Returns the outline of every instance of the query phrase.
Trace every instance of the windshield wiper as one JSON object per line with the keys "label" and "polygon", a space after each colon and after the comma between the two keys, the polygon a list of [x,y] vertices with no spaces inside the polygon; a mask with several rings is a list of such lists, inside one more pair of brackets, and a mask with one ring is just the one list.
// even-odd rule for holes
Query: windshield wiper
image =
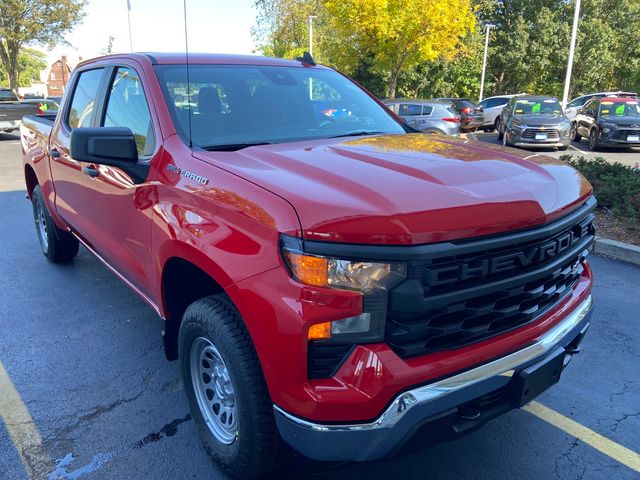
{"label": "windshield wiper", "polygon": [[250,143],[225,144],[214,145],[202,146],[203,149],[209,151],[237,151],[246,148],[256,146],[266,145],[270,145],[270,142],[254,142]]}
{"label": "windshield wiper", "polygon": [[358,136],[375,135],[384,134],[385,132],[378,131],[374,131],[358,130],[359,131],[354,131],[349,133],[338,135],[327,137],[330,138],[337,138],[353,136]]}

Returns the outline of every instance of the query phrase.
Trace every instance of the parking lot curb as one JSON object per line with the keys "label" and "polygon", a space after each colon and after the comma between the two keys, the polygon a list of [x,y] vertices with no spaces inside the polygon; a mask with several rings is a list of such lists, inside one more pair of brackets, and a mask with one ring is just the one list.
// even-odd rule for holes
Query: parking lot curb
{"label": "parking lot curb", "polygon": [[598,255],[620,260],[625,262],[640,266],[640,247],[618,241],[600,237],[596,237],[593,252]]}

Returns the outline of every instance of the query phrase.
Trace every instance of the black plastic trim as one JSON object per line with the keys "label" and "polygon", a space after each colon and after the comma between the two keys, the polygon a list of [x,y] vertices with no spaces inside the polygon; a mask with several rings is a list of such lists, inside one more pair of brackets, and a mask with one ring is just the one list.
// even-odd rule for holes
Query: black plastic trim
{"label": "black plastic trim", "polygon": [[[401,301],[403,305],[402,311],[423,311],[427,309],[434,309],[466,299],[491,293],[497,290],[506,289],[525,284],[545,277],[556,269],[560,268],[572,258],[578,256],[588,248],[593,241],[594,237],[590,235],[581,239],[575,246],[561,256],[554,258],[553,261],[535,270],[493,282],[486,282],[480,285],[441,294],[429,295],[425,297],[422,293],[418,296],[413,292],[405,298],[397,289],[391,291],[390,302],[393,311],[393,303]],[[413,306],[405,303],[413,300]]]}

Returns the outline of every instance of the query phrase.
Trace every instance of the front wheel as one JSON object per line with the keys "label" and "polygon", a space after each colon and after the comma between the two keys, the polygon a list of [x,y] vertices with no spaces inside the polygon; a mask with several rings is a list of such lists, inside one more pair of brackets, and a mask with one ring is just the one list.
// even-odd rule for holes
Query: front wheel
{"label": "front wheel", "polygon": [[578,132],[577,129],[577,125],[574,121],[571,125],[571,134],[572,141],[576,142],[580,142],[582,137]]}
{"label": "front wheel", "polygon": [[31,195],[33,214],[37,233],[40,246],[43,253],[48,260],[54,263],[68,263],[75,257],[79,249],[79,242],[72,234],[58,228],[53,221],[49,213],[45,203],[41,188],[38,184],[34,189]]}
{"label": "front wheel", "polygon": [[503,141],[505,133],[501,128],[500,125],[498,125],[497,130],[498,134],[497,137],[498,141]]}
{"label": "front wheel", "polygon": [[184,315],[179,334],[179,355],[184,386],[192,416],[208,453],[224,470],[234,477],[243,478],[255,478],[267,473],[276,467],[282,450],[273,415],[273,407],[253,344],[239,314],[227,297],[220,295],[214,295],[197,301],[190,305]]}

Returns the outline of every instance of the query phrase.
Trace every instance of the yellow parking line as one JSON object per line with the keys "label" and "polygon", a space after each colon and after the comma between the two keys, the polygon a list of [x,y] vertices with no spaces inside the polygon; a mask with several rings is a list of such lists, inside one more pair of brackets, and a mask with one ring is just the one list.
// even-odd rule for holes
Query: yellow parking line
{"label": "yellow parking line", "polygon": [[635,471],[640,473],[640,454],[633,451],[603,436],[547,407],[536,402],[532,402],[522,408],[526,411],[571,435],[594,448],[604,454],[625,465]]}
{"label": "yellow parking line", "polygon": [[30,479],[38,479],[45,478],[46,474],[50,469],[51,463],[43,448],[41,437],[29,412],[0,361],[0,417],[4,423]]}

